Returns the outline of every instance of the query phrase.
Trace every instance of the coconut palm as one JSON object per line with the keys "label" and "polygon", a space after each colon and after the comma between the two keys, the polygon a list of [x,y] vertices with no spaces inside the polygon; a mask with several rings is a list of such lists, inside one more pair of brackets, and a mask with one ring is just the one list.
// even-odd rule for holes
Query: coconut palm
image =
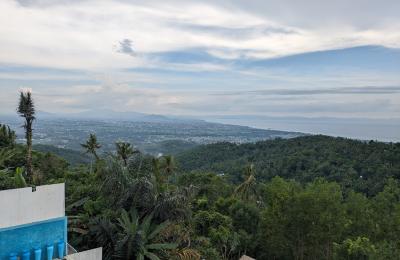
{"label": "coconut palm", "polygon": [[118,220],[119,225],[121,230],[119,234],[119,239],[117,243],[117,255],[118,259],[132,260],[133,259],[142,260],[146,259],[157,260],[161,259],[156,254],[157,251],[166,250],[171,250],[177,248],[177,244],[167,243],[153,243],[154,239],[169,225],[169,222],[164,222],[158,225],[152,224],[152,214],[146,216],[141,222],[136,210],[131,210],[129,213],[123,210],[121,216]]}
{"label": "coconut palm", "polygon": [[[101,146],[97,141],[97,138],[95,134],[91,133],[88,139],[85,144],[81,144],[82,147],[86,149],[86,153],[92,154],[95,158],[97,161],[99,158],[99,157],[96,150],[102,147]],[[92,172],[92,168],[93,160],[91,160],[90,168],[90,172]]]}
{"label": "coconut palm", "polygon": [[81,144],[82,147],[86,149],[86,153],[89,153],[93,155],[96,159],[97,161],[99,158],[96,150],[102,147],[101,146],[97,141],[97,138],[95,134],[91,133],[88,139],[85,144]]}
{"label": "coconut palm", "polygon": [[32,126],[35,119],[35,109],[33,100],[32,95],[30,91],[20,91],[20,97],[19,104],[17,110],[20,116],[26,119],[23,126],[25,130],[26,142],[27,146],[26,165],[26,169],[28,178],[31,178],[33,173],[32,158]]}
{"label": "coconut palm", "polygon": [[133,148],[130,143],[124,142],[117,142],[116,145],[117,154],[119,158],[123,160],[124,166],[127,166],[127,162],[130,156],[136,153],[139,153],[139,151]]}
{"label": "coconut palm", "polygon": [[240,197],[240,198],[245,200],[249,200],[249,199],[257,196],[256,187],[256,181],[254,169],[254,164],[251,164],[246,167],[245,172],[245,181],[242,183],[235,189],[234,194],[235,196]]}

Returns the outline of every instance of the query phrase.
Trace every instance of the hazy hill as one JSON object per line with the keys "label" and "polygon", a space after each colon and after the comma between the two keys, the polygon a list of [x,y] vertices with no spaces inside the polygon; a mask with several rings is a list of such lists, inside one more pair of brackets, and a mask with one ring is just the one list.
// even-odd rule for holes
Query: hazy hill
{"label": "hazy hill", "polygon": [[105,120],[122,121],[145,122],[172,122],[181,121],[185,122],[192,121],[201,121],[201,120],[182,117],[170,116],[154,114],[150,114],[135,112],[122,112],[106,109],[98,109],[94,110],[86,110],[81,112],[75,113],[67,113],[59,114],[51,113],[43,111],[38,111],[37,116],[39,118],[49,120],[65,119],[72,120]]}
{"label": "hazy hill", "polygon": [[91,159],[90,159],[89,155],[88,155],[82,152],[84,151],[79,151],[62,148],[60,148],[50,145],[48,145],[38,144],[33,146],[34,150],[41,152],[49,152],[59,156],[64,159],[72,165],[82,164],[89,163]]}

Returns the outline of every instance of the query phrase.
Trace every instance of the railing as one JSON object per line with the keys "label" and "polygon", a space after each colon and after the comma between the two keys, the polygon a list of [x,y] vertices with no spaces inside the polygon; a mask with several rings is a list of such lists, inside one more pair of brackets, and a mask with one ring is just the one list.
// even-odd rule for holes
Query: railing
{"label": "railing", "polygon": [[70,244],[67,243],[67,255],[74,254],[78,252],[77,250],[73,248]]}

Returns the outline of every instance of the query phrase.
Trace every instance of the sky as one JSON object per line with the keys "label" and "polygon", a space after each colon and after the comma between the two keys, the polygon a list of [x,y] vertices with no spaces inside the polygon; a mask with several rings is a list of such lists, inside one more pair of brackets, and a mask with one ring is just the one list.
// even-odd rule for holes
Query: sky
{"label": "sky", "polygon": [[392,119],[400,116],[400,0],[337,0],[333,1],[317,0],[234,0],[230,1],[108,0],[0,0],[0,113],[14,113],[20,88],[32,89],[38,110],[58,113],[71,113],[97,109],[109,109],[117,111],[132,111],[145,113],[211,117],[232,116],[261,116],[276,117]]}

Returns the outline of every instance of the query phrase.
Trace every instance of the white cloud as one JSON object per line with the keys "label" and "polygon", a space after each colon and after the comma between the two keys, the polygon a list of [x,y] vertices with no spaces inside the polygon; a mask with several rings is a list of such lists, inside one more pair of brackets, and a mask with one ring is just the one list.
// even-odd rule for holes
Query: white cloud
{"label": "white cloud", "polygon": [[[307,5],[311,10],[295,2],[291,7],[287,1],[268,1],[269,7],[261,1],[255,1],[260,8],[252,8],[253,4],[245,5],[240,1],[229,4],[211,1],[200,3],[196,1],[151,1],[144,3],[137,1],[98,0],[78,1],[59,1],[59,5],[51,1],[20,1],[27,4],[22,5],[14,0],[1,0],[0,5],[0,61],[4,63],[13,63],[26,65],[95,70],[102,70],[135,67],[151,66],[154,61],[146,58],[146,53],[168,51],[192,48],[201,48],[210,49],[211,54],[222,57],[243,55],[256,58],[275,57],[304,52],[369,44],[379,44],[392,47],[400,47],[400,18],[393,16],[387,18],[378,12],[375,16],[370,12],[367,19],[356,10],[356,6],[349,3],[347,7],[357,14],[355,19],[346,8],[347,17],[339,12],[348,1],[340,1],[337,5],[330,3],[333,18],[344,18],[336,21],[336,26],[332,26],[332,17],[327,16],[327,22],[321,20],[325,13],[331,13],[331,10],[325,10],[315,1]],[[133,49],[143,55],[131,56],[118,52],[118,44],[125,39],[131,40]],[[193,30],[192,26],[203,27],[203,30]],[[357,18],[369,20],[366,24],[360,22]],[[250,29],[251,33],[243,33],[244,28]],[[239,37],[231,37],[235,30]],[[268,31],[259,28],[275,28]],[[230,50],[225,52],[216,50]]]}
{"label": "white cloud", "polygon": [[[318,74],[286,69],[239,69],[229,63],[236,59],[253,59],[277,57],[306,52],[375,44],[390,47],[400,47],[400,2],[396,0],[375,1],[347,0],[326,1],[316,0],[294,1],[287,0],[181,1],[65,0],[0,0],[0,63],[6,68],[7,64],[22,65],[22,69],[0,71],[0,108],[14,109],[19,86],[32,87],[39,110],[70,112],[94,108],[111,108],[118,111],[133,111],[166,114],[255,114],[329,116],[360,116],[373,117],[398,115],[400,104],[399,94],[381,94],[377,96],[343,95],[336,98],[341,101],[332,101],[332,95],[316,95],[311,97],[250,95],[210,95],[217,92],[229,90],[330,88],[373,85],[390,86],[400,84],[399,76],[389,72],[385,74],[380,71],[324,71]],[[179,61],[170,62],[159,55],[165,52],[184,52],[190,49],[229,61],[223,63],[201,60],[189,64]],[[23,69],[32,66],[67,69],[58,71],[35,70]],[[146,69],[146,73],[138,71],[123,70],[127,68]],[[80,70],[76,73],[66,73],[69,69]],[[211,72],[219,75],[206,75],[201,72]],[[156,69],[162,69],[164,74],[157,74]]]}

